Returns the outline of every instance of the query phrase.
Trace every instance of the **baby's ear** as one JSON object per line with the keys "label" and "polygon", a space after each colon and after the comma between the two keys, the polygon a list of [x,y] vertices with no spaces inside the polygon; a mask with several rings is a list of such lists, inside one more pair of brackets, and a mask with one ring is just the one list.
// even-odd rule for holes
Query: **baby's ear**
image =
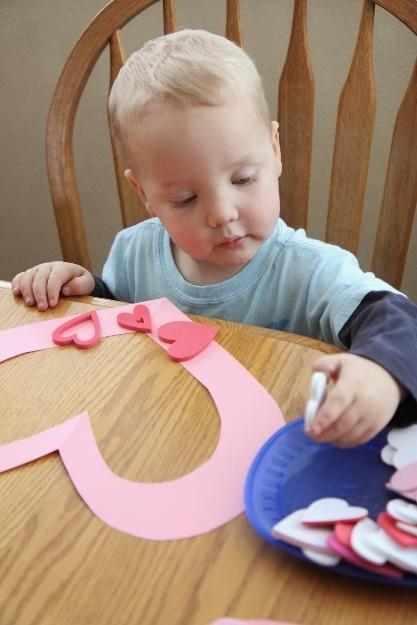
{"label": "baby's ear", "polygon": [[147,199],[143,189],[131,169],[126,169],[124,172],[124,176],[129,183],[134,189],[138,195],[140,199],[145,206],[146,210],[152,215],[152,214],[149,208],[149,203]]}
{"label": "baby's ear", "polygon": [[279,139],[279,126],[277,121],[271,121],[271,129],[273,149],[275,154],[277,173],[278,179],[282,172],[282,168],[281,153]]}

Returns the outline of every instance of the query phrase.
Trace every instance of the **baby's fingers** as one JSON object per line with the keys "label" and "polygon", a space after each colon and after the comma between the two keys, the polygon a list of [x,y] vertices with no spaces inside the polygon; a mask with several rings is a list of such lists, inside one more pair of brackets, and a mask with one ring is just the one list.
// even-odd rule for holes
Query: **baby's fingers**
{"label": "baby's fingers", "polygon": [[33,277],[32,288],[33,295],[38,308],[41,312],[47,309],[49,305],[48,288],[48,283],[50,278],[51,272],[51,264],[42,264],[36,268],[36,272]]}
{"label": "baby's fingers", "polygon": [[33,290],[33,282],[36,274],[38,270],[38,267],[33,267],[17,275],[12,282],[12,286],[18,284],[15,288],[16,288],[16,293],[14,289],[14,294],[21,294],[27,306],[33,306],[36,302]]}
{"label": "baby's fingers", "polygon": [[348,431],[355,423],[357,419],[357,415],[355,410],[349,410],[354,402],[354,398],[353,394],[348,392],[343,382],[339,380],[334,387],[329,392],[327,397],[322,405],[319,409],[309,430],[309,434],[318,442],[332,442]]}
{"label": "baby's fingers", "polygon": [[14,277],[11,282],[13,295],[17,296],[21,295],[21,293],[20,282],[24,272],[20,272],[15,276]]}

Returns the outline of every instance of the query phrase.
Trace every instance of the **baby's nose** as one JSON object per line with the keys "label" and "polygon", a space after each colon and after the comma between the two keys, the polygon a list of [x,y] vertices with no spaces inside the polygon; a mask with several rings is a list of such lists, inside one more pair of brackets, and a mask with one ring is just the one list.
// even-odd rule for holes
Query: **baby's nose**
{"label": "baby's nose", "polygon": [[238,210],[233,202],[226,198],[219,198],[211,204],[208,213],[208,223],[211,228],[215,228],[223,225],[231,221],[234,221],[238,219]]}

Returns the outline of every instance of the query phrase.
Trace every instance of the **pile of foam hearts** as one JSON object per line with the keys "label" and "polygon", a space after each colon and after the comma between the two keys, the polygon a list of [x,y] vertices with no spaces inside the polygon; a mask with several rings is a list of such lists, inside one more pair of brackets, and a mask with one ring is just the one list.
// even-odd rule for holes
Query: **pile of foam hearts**
{"label": "pile of foam hearts", "polygon": [[344,499],[328,497],[314,501],[306,508],[297,510],[277,523],[271,530],[274,537],[300,548],[305,556],[316,563],[326,566],[335,566],[343,559],[356,566],[381,575],[393,578],[402,578],[405,572],[417,573],[417,506],[400,499],[389,500],[386,511],[380,513],[376,522],[368,517],[368,511],[364,508],[350,505]]}
{"label": "pile of foam hearts", "polygon": [[388,434],[387,439],[388,443],[381,451],[381,458],[387,464],[396,468],[397,470],[392,476],[387,486],[391,490],[413,501],[417,501],[417,425],[413,425],[402,429],[392,429]]}

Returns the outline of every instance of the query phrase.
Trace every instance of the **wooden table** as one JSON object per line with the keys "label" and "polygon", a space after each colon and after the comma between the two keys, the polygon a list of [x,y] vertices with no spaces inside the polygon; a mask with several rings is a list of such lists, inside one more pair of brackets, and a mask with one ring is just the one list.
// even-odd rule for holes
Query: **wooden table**
{"label": "wooden table", "polygon": [[[417,620],[417,591],[357,581],[291,558],[259,539],[243,515],[217,530],[190,540],[156,542],[139,539],[109,528],[94,516],[76,493],[57,454],[53,454],[0,476],[1,517],[0,534],[0,625],[207,625],[220,616],[273,619],[309,625],[413,625]],[[133,334],[105,339],[98,350],[56,349],[25,355],[0,364],[1,410],[1,444],[46,429],[88,409],[99,448],[111,470],[127,479],[141,481],[165,481],[185,474],[206,460],[215,449],[219,428],[218,416],[206,391],[182,368],[168,360],[161,349],[146,337]],[[221,321],[218,341],[256,376],[277,401],[288,421],[300,415],[306,400],[311,364],[321,353],[335,351],[331,346],[294,335]],[[93,298],[81,298],[62,301],[54,311],[40,314],[12,297],[8,283],[0,283],[0,329],[118,304]]]}

